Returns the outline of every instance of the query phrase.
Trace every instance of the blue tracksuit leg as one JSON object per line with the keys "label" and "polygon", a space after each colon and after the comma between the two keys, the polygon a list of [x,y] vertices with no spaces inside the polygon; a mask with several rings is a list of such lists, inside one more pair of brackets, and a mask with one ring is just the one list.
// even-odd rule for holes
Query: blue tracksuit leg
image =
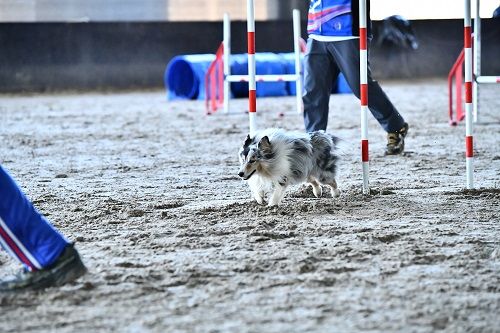
{"label": "blue tracksuit leg", "polygon": [[12,256],[20,261],[29,270],[35,270],[44,268],[51,265],[60,255],[68,244],[67,240],[38,212],[30,201],[23,193],[14,181],[0,164],[0,243],[7,251]]}

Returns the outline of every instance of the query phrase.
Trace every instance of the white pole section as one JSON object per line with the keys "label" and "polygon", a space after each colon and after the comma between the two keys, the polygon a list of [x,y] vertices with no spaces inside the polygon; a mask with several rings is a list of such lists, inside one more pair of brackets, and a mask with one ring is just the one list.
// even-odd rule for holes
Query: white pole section
{"label": "white pole section", "polygon": [[500,76],[478,76],[476,79],[478,83],[500,83]]}
{"label": "white pole section", "polygon": [[477,77],[481,76],[481,29],[480,6],[480,0],[476,0],[476,14],[474,22],[474,26],[473,55],[474,59],[473,64],[473,71],[474,75],[473,82],[473,121],[476,122],[478,121],[479,105],[479,85],[477,81]]}
{"label": "white pole section", "polygon": [[[295,82],[297,79],[297,75],[293,74],[265,74],[261,75],[255,75],[255,78],[256,82],[291,82],[289,81]],[[247,75],[230,75],[225,78],[230,82],[248,82],[249,80],[249,76]]]}
{"label": "white pole section", "polygon": [[296,82],[296,105],[298,113],[302,113],[302,90],[303,92],[302,83],[302,75],[300,49],[301,28],[300,15],[300,11],[297,9],[293,9],[293,21],[294,43],[295,65],[295,73],[297,77]]}
{"label": "white pole section", "polygon": [[473,176],[473,142],[472,111],[472,50],[471,21],[471,0],[464,0],[464,49],[465,59],[464,63],[465,67],[465,107],[466,135],[465,139],[466,147],[466,185],[467,189],[474,189]]}
{"label": "white pole section", "polygon": [[[226,78],[230,75],[230,63],[231,45],[230,18],[229,14],[225,13],[223,19],[223,55],[224,69],[223,67],[224,74],[224,78]],[[224,105],[223,105],[225,114],[229,112],[230,88],[230,82],[224,79]]]}
{"label": "white pole section", "polygon": [[360,67],[360,91],[361,113],[361,149],[363,181],[363,194],[370,194],[369,185],[369,154],[368,131],[367,110],[368,112],[368,95],[367,72],[367,62],[368,58],[367,53],[367,29],[366,0],[359,0],[359,23]]}
{"label": "white pole section", "polygon": [[256,72],[255,55],[255,28],[254,5],[254,0],[247,0],[247,29],[248,63],[249,87],[249,112],[250,136],[253,137],[256,131],[256,83],[255,76]]}

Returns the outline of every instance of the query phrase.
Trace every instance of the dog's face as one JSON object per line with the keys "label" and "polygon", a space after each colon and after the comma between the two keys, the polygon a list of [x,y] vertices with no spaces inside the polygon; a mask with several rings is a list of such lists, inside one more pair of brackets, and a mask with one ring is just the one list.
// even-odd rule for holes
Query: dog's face
{"label": "dog's face", "polygon": [[240,167],[238,175],[245,180],[247,180],[258,171],[262,167],[262,163],[265,158],[271,151],[271,145],[267,136],[263,137],[259,142],[260,143],[253,142],[249,135],[248,135],[243,145],[240,149],[239,153]]}

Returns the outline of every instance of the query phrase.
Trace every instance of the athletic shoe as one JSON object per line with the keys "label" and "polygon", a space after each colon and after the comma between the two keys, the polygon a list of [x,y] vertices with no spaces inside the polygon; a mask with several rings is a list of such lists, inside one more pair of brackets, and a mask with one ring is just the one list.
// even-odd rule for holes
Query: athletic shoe
{"label": "athletic shoe", "polygon": [[404,140],[408,132],[409,126],[406,122],[404,125],[399,131],[395,132],[387,133],[387,144],[386,148],[385,155],[395,155],[403,153],[405,144],[404,145]]}
{"label": "athletic shoe", "polygon": [[33,271],[28,271],[24,269],[14,276],[1,280],[0,281],[0,292],[9,292],[27,290],[36,290],[55,286],[59,286],[78,278],[88,271],[82,262],[80,257],[77,251],[72,244],[69,244],[54,264],[44,269]]}

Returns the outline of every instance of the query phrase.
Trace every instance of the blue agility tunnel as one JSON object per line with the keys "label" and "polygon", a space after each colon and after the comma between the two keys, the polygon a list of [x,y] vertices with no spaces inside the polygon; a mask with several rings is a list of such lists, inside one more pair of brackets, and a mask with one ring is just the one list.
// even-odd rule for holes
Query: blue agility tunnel
{"label": "blue agility tunnel", "polygon": [[165,87],[168,87],[167,94],[168,100],[183,99],[205,99],[205,75],[210,65],[215,59],[215,54],[196,54],[194,55],[182,55],[174,57],[169,63],[164,74],[164,81]]}
{"label": "blue agility tunnel", "polygon": [[[197,55],[182,55],[174,57],[168,64],[164,74],[164,83],[167,90],[167,96],[168,100],[184,99],[205,99],[205,75],[210,65],[215,59],[215,55],[211,54],[199,54]],[[287,72],[283,57],[274,53],[258,53],[255,55],[256,63],[256,74],[286,74]],[[284,96],[289,95],[286,82],[281,81],[279,82],[257,82],[256,92],[258,97],[273,96]],[[238,75],[248,75],[248,57],[245,53],[236,55],[231,55],[231,65],[230,63],[231,74]],[[230,86],[233,97],[248,97],[248,83],[244,82],[233,82]]]}
{"label": "blue agility tunnel", "polygon": [[[193,55],[180,55],[173,58],[168,64],[164,73],[164,83],[167,90],[167,100],[186,99],[205,99],[205,76],[211,64],[215,59],[215,54],[195,54]],[[294,53],[256,53],[255,57],[256,61],[256,74],[260,75],[275,74],[273,75],[286,74],[295,74],[295,57]],[[257,97],[296,95],[296,86],[295,82],[287,82],[283,81],[273,82],[256,82],[256,91]],[[248,58],[247,54],[232,54],[230,60],[230,65],[231,75],[248,75]],[[248,97],[248,82],[232,82],[230,88],[232,97]],[[344,77],[340,75],[338,80],[338,84],[333,85],[332,93],[349,93],[350,89],[345,81]]]}

